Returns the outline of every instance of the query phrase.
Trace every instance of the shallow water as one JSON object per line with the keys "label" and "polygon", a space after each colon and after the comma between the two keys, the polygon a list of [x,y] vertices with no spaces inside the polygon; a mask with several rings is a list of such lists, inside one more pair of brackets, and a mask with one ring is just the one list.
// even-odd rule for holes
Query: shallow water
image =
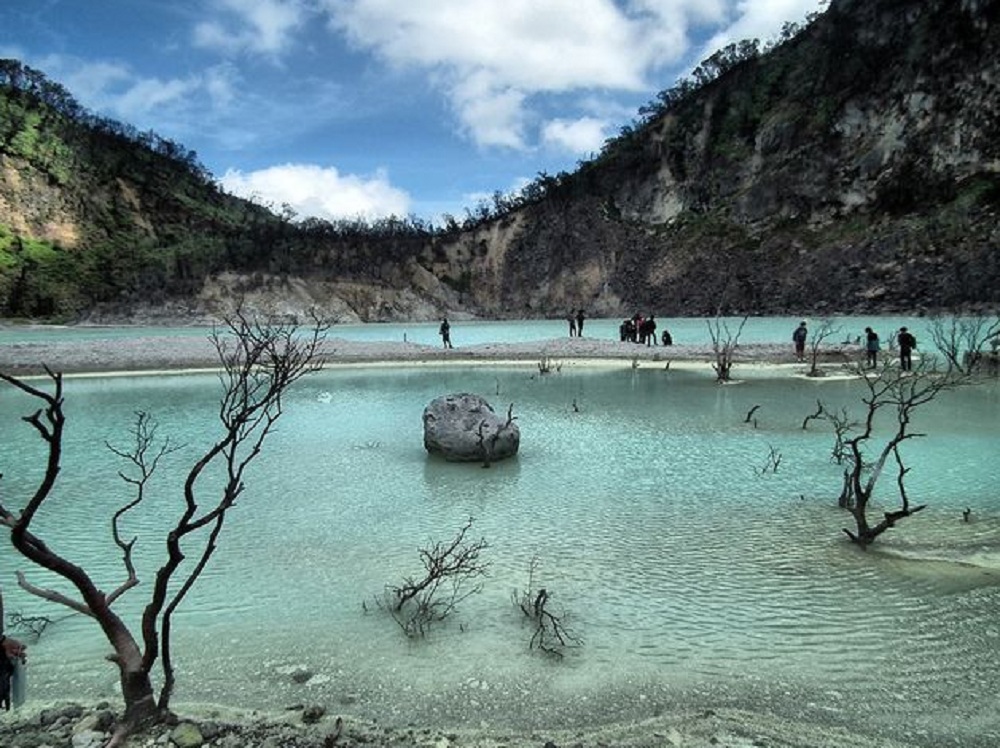
{"label": "shallow water", "polygon": [[[992,745],[999,737],[995,697],[1000,683],[1000,509],[997,504],[1000,392],[995,384],[947,393],[917,413],[915,428],[928,436],[906,443],[911,498],[930,505],[862,554],[840,533],[850,517],[835,507],[841,471],[829,458],[833,435],[817,423],[800,428],[819,397],[832,409],[860,403],[856,382],[770,378],[759,373],[741,385],[718,387],[707,373],[626,367],[568,371],[542,377],[529,367],[326,370],[300,383],[226,527],[219,552],[176,618],[177,699],[262,707],[317,702],[387,722],[506,726],[564,726],[613,719],[638,719],[681,706],[735,705],[844,724],[929,745]],[[137,537],[141,579],[148,581],[161,550],[156,530],[177,511],[182,471],[212,439],[219,382],[211,375],[69,380],[67,447],[60,487],[34,529],[57,548],[95,573],[106,590],[122,580],[120,563],[108,536],[109,513],[126,496],[105,440],[122,447],[135,409],[154,412],[162,433],[187,446],[167,460],[153,501],[126,524]],[[417,548],[451,538],[470,516],[492,564],[484,589],[424,641],[411,642],[373,602],[384,587],[420,571]],[[483,394],[501,411],[512,402],[523,437],[519,457],[486,469],[429,459],[422,446],[421,410],[435,396],[460,390]],[[74,616],[54,623],[31,649],[30,697],[114,697],[115,673],[99,659],[107,651],[93,622]],[[585,644],[557,663],[527,649],[531,634],[510,601],[537,557],[539,580]],[[40,444],[18,419],[27,403],[7,390],[0,397],[0,463],[7,503],[15,505],[39,472]],[[16,590],[12,570],[25,567],[8,549],[0,558],[7,610],[57,617],[63,613]],[[119,610],[135,621],[148,587],[129,592]],[[300,666],[317,674],[307,684],[295,684],[287,673]],[[759,474],[773,448],[782,457],[778,472]],[[30,569],[36,584],[59,584]],[[891,500],[892,476],[886,477],[883,498]],[[755,404],[756,427],[744,420]]]}
{"label": "shallow water", "polygon": [[[194,326],[177,327],[4,325],[0,322],[0,344],[32,342],[52,342],[134,337],[138,335],[157,337],[206,336],[210,328]],[[451,338],[456,347],[493,343],[512,343],[552,339],[568,335],[568,324],[561,319],[506,321],[476,320],[451,320]],[[440,345],[437,322],[394,322],[390,323],[336,324],[330,328],[330,337],[362,342],[401,341],[435,346]],[[839,316],[826,318],[806,318],[814,333],[827,321],[837,333],[826,339],[829,344],[864,336],[864,327],[871,325],[879,333],[885,345],[896,330],[905,325],[923,342],[930,343],[929,319],[902,317],[863,317]],[[792,332],[802,319],[798,317],[752,317],[747,320],[738,339],[744,343],[790,343]],[[668,329],[677,345],[705,345],[711,342],[707,319],[694,317],[662,318],[658,319],[658,332]],[[585,320],[584,337],[618,340],[620,319],[596,318]],[[741,318],[722,318],[718,322],[735,335],[741,324]]]}

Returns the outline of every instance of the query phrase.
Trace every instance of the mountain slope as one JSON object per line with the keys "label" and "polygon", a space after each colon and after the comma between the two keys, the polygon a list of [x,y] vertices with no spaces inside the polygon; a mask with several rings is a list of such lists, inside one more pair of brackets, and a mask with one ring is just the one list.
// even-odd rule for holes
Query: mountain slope
{"label": "mountain slope", "polygon": [[880,312],[997,307],[1000,294],[1000,0],[833,0],[828,10],[802,31],[763,55],[746,43],[719,52],[645,111],[643,120],[606,144],[601,154],[571,174],[542,176],[519,196],[442,229],[390,219],[370,225],[312,220],[296,223],[221,192],[191,154],[175,144],[84,113],[61,88],[12,60],[0,65],[0,315],[98,319],[206,315],[227,295],[239,294],[293,314],[316,305],[338,320],[427,319],[439,314],[508,317],[563,316],[569,309],[586,308],[591,315],[658,314]]}
{"label": "mountain slope", "polygon": [[513,316],[586,305],[596,313],[617,314],[637,309],[669,314],[713,313],[717,308],[758,312],[910,310],[1000,303],[998,208],[1000,193],[1000,4],[992,0],[840,0],[803,32],[767,55],[744,60],[610,147],[539,204],[528,207],[498,239],[483,232],[456,242],[456,250],[485,242],[488,250],[470,263],[472,295],[487,313]]}

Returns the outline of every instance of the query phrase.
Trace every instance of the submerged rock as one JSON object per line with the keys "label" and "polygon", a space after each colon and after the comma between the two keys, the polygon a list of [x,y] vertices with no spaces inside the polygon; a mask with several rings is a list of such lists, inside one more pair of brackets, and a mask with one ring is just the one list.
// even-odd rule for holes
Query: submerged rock
{"label": "submerged rock", "polygon": [[512,417],[497,415],[485,399],[477,395],[466,393],[457,393],[437,398],[427,405],[423,413],[424,433],[424,445],[429,453],[441,455],[448,461],[482,461],[486,463],[508,458],[517,454],[520,437],[519,429]]}

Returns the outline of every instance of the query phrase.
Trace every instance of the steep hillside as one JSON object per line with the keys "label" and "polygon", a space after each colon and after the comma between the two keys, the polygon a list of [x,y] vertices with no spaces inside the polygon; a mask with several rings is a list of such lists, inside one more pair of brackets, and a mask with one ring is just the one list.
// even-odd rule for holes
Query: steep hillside
{"label": "steep hillside", "polygon": [[296,223],[221,192],[193,155],[172,142],[87,114],[59,86],[14,61],[0,61],[0,316],[101,320],[203,317],[223,298],[237,295],[293,313],[315,305],[339,320],[428,319],[440,314],[502,317],[562,316],[570,308],[586,308],[591,315],[658,314],[878,312],[1000,307],[1000,0],[833,0],[825,14],[765,54],[748,42],[720,51],[642,112],[643,117],[572,174],[542,177],[524,190],[440,228],[392,218],[369,225],[308,220]]}
{"label": "steep hillside", "polygon": [[550,312],[583,305],[594,313],[617,314],[637,309],[669,314],[711,313],[720,308],[757,312],[910,310],[1000,304],[1000,25],[1000,3],[990,0],[835,0],[828,11],[799,35],[765,55],[745,59],[612,145],[539,203],[528,207],[500,229],[484,229],[443,250],[468,277],[472,297],[486,313],[505,316]]}
{"label": "steep hillside", "polygon": [[458,303],[456,294],[413,262],[428,235],[390,221],[376,227],[297,225],[265,208],[223,193],[193,154],[177,144],[84,111],[60,85],[15,60],[0,60],[0,317],[98,321],[209,318],[220,303],[238,296],[293,313],[318,303],[334,319],[350,320],[434,315],[440,307]]}

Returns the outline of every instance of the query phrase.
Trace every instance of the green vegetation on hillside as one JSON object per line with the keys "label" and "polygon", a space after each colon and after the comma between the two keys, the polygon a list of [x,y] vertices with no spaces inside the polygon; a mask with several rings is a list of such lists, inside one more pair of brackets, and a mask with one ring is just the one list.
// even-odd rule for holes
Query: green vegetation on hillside
{"label": "green vegetation on hillside", "polygon": [[515,194],[495,193],[458,217],[443,216],[439,225],[411,216],[364,220],[299,219],[286,205],[279,213],[223,193],[191,150],[83,110],[62,87],[15,60],[0,60],[0,242],[0,316],[71,318],[96,306],[154,304],[195,295],[210,275],[235,270],[248,284],[265,283],[264,275],[347,282],[354,290],[343,301],[365,320],[410,311],[387,304],[384,289],[409,293],[422,299],[424,314],[458,303],[468,312],[499,317],[538,316],[586,306],[595,314],[643,309],[661,314],[704,314],[723,309],[761,313],[816,310],[877,311],[1000,304],[997,231],[1000,208],[1000,88],[1000,0],[958,4],[947,0],[839,0],[802,27],[788,26],[768,45],[752,40],[726,46],[639,111],[639,116],[572,173],[539,174]]}

